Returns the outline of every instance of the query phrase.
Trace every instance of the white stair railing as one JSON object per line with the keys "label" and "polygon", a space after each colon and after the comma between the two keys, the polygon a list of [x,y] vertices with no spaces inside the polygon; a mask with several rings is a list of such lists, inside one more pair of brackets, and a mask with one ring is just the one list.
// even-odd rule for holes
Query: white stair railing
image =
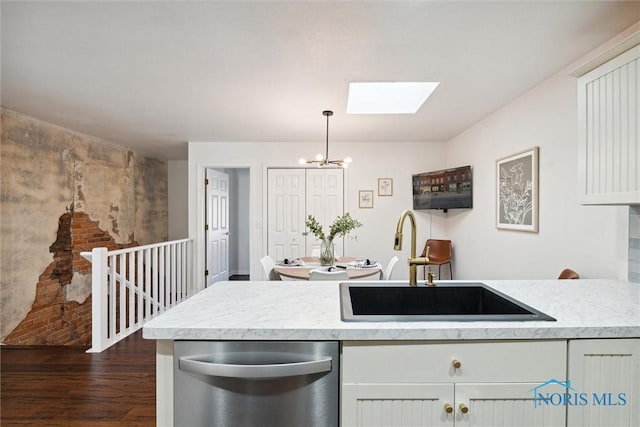
{"label": "white stair railing", "polygon": [[82,256],[92,262],[92,347],[86,352],[100,352],[138,330],[147,322],[172,307],[183,301],[195,293],[191,278],[192,254],[192,239],[178,240],[112,251],[102,248],[95,248],[90,252],[81,252]]}

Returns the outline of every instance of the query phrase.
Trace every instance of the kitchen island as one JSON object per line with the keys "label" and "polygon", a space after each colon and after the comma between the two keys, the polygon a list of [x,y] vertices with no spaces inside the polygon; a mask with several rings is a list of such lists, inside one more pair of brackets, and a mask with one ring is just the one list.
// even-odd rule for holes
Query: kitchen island
{"label": "kitchen island", "polygon": [[[286,282],[225,282],[217,283],[148,323],[142,332],[145,338],[158,340],[158,425],[171,425],[172,401],[173,340],[228,340],[341,341],[347,354],[353,354],[356,362],[363,349],[374,360],[396,344],[418,354],[430,345],[476,345],[491,346],[508,345],[504,350],[510,353],[530,354],[525,364],[531,366],[531,358],[558,356],[558,369],[540,370],[540,375],[552,373],[566,380],[568,374],[564,368],[571,353],[569,343],[573,340],[610,340],[634,344],[640,336],[640,286],[622,281],[608,280],[529,280],[507,281],[482,280],[489,286],[553,317],[556,321],[492,322],[343,322],[340,317],[340,300],[337,282],[306,283]],[[355,392],[348,387],[365,379],[352,378],[344,366],[353,366],[342,354],[343,394],[351,396]],[[627,373],[638,381],[638,354],[632,354],[633,372]],[[469,347],[460,353],[482,354],[483,348]],[[639,403],[635,394],[631,417],[637,417]],[[392,378],[378,378],[380,387],[394,382]],[[545,378],[523,378],[522,382],[550,380]],[[451,413],[452,420],[469,414]],[[500,377],[500,381],[517,382],[521,380]],[[455,371],[446,373],[452,378],[462,373]],[[343,411],[351,411],[343,398]],[[453,354],[448,348],[440,347],[444,353]],[[481,375],[469,379],[487,380]],[[551,346],[545,356],[545,345]],[[446,404],[446,414],[452,405]],[[343,425],[351,424],[343,418]],[[421,384],[431,381],[426,377]],[[396,357],[407,357],[399,353]],[[473,362],[464,366],[475,366]]]}

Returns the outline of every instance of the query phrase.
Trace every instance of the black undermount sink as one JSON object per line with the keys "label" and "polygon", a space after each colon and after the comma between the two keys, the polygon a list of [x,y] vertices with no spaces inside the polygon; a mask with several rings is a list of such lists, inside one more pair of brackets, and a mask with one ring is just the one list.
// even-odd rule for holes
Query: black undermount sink
{"label": "black undermount sink", "polygon": [[409,286],[407,282],[346,282],[340,284],[341,310],[342,320],[347,321],[555,321],[555,319],[502,293],[495,290],[480,282],[439,283],[435,286]]}

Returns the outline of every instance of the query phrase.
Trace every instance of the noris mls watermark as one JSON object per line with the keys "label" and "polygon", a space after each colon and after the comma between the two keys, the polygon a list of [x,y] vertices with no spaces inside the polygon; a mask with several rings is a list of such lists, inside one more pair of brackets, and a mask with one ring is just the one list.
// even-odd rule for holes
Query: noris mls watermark
{"label": "noris mls watermark", "polygon": [[609,391],[585,392],[577,390],[571,386],[571,381],[562,382],[556,379],[551,379],[529,390],[534,396],[534,408],[545,406],[606,406],[611,407],[627,405],[627,394],[623,392]]}

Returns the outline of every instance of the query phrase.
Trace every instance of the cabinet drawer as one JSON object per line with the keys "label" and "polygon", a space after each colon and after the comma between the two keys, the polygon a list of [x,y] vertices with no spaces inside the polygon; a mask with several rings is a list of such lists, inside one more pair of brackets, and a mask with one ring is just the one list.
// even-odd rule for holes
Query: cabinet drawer
{"label": "cabinet drawer", "polygon": [[[369,382],[374,383],[384,382],[407,383],[431,382],[543,382],[551,378],[566,378],[566,341],[506,341],[459,342],[379,341],[374,342],[351,341],[343,343],[342,367],[343,383]],[[454,361],[459,361],[459,368],[454,367]]]}

